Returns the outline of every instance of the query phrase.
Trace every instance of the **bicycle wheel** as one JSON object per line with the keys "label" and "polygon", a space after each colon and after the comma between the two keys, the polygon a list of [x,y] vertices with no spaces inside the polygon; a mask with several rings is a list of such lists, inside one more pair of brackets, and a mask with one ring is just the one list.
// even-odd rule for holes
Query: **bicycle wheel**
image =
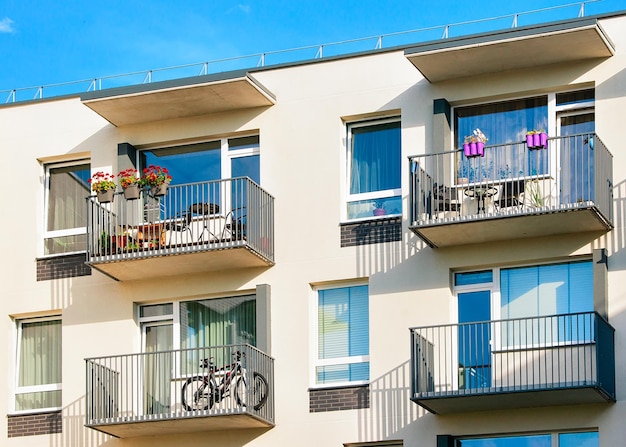
{"label": "bicycle wheel", "polygon": [[[253,384],[251,394],[254,410],[258,410],[264,406],[268,397],[268,383],[264,376],[257,372],[253,372]],[[239,377],[235,386],[235,393],[237,404],[241,406],[246,406],[247,392],[247,385],[246,381],[243,377]]]}
{"label": "bicycle wheel", "polygon": [[183,385],[182,390],[182,405],[187,411],[206,410],[212,407],[214,398],[211,383],[205,383],[205,378],[203,377],[197,376],[188,378]]}

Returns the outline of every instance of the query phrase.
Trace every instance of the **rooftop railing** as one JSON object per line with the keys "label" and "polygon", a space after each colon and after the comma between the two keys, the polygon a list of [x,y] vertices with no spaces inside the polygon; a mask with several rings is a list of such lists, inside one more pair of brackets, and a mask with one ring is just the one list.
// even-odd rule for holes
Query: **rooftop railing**
{"label": "rooftop railing", "polygon": [[99,90],[116,87],[136,85],[241,69],[247,69],[266,66],[348,54],[356,52],[410,44],[453,37],[455,30],[457,36],[516,27],[550,21],[573,18],[571,11],[577,11],[577,17],[585,17],[587,5],[601,0],[582,1],[510,14],[449,24],[328,43],[219,59],[210,61],[133,72],[81,80],[5,90],[0,90],[0,102],[12,103]]}
{"label": "rooftop railing", "polygon": [[[249,414],[273,424],[274,419],[273,359],[253,346],[245,344],[110,356],[86,359],[86,426],[95,426],[189,418]],[[215,387],[211,385],[210,380],[214,380]]]}
{"label": "rooftop railing", "polygon": [[170,186],[164,196],[157,196],[148,189],[142,191],[139,198],[131,200],[125,199],[122,192],[116,193],[111,203],[100,203],[95,196],[87,197],[88,215],[88,259],[93,262],[108,262],[211,250],[220,250],[245,246],[267,260],[273,261],[274,234],[273,229],[274,216],[273,197],[247,177],[219,180]]}
{"label": "rooftop railing", "polygon": [[594,312],[544,316],[411,328],[412,399],[443,398],[463,396],[589,387],[598,388],[606,400],[615,400],[614,330],[607,321]]}
{"label": "rooftop railing", "polygon": [[410,157],[410,225],[414,227],[420,226],[473,221],[501,217],[558,212],[586,208],[594,208],[608,227],[612,225],[613,218],[612,195],[612,156],[598,136],[592,132],[545,139],[540,146],[529,146],[525,141],[484,147],[481,152],[466,154],[464,149]]}

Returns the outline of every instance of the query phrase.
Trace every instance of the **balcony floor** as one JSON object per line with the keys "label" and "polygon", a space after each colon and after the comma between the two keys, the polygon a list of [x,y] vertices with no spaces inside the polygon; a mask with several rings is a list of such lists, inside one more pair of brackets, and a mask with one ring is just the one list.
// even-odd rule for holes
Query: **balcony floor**
{"label": "balcony floor", "polygon": [[421,223],[411,226],[411,230],[429,245],[436,248],[499,241],[521,239],[566,234],[589,232],[595,232],[599,234],[609,231],[612,227],[602,215],[595,206],[585,204],[574,208],[537,210],[528,212],[494,215],[481,215],[466,217],[454,217],[446,220],[442,219],[434,223]]}
{"label": "balcony floor", "polygon": [[272,266],[273,262],[261,256],[252,250],[247,245],[243,244],[239,247],[187,252],[176,252],[166,249],[154,250],[143,252],[146,256],[134,257],[126,255],[118,255],[95,257],[88,263],[91,267],[117,280],[122,281],[136,280],[187,274],[207,273],[225,270]]}
{"label": "balcony floor", "polygon": [[129,420],[125,422],[97,423],[88,425],[88,427],[119,438],[124,438],[146,436],[152,436],[220,430],[257,429],[270,429],[274,424],[249,414],[244,413],[234,415],[181,417],[166,419],[162,418],[146,419]]}
{"label": "balcony floor", "polygon": [[412,400],[429,411],[436,414],[447,414],[471,411],[482,411],[551,406],[582,404],[607,403],[612,401],[601,388],[593,385],[586,385],[564,388],[549,388],[510,390],[486,389],[482,390],[463,390],[447,393],[423,393]]}

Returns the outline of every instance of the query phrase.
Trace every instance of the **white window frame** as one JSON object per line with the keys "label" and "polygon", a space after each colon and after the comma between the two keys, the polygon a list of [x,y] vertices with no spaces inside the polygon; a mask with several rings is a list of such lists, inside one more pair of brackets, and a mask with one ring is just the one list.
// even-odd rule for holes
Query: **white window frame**
{"label": "white window frame", "polygon": [[[345,154],[343,160],[345,167],[344,171],[345,183],[345,197],[343,202],[342,220],[352,222],[376,219],[377,217],[372,215],[367,217],[353,218],[348,218],[348,204],[354,202],[366,200],[385,199],[400,196],[400,201],[402,194],[402,187],[365,193],[350,194],[350,178],[352,170],[351,162],[352,158],[351,156],[353,144],[352,129],[370,127],[383,124],[392,123],[398,123],[400,126],[401,139],[400,137],[400,151],[402,155],[402,125],[400,116],[394,115],[395,116],[384,117],[368,120],[349,122],[346,125],[346,140]],[[382,218],[401,216],[402,212],[395,214],[385,214]],[[402,167],[400,167],[400,176],[402,176]],[[403,179],[400,178],[400,185]]]}
{"label": "white window frame", "polygon": [[[87,240],[84,249],[71,252],[61,253],[55,253],[45,254],[45,248],[46,240],[58,237],[87,235],[87,226],[60,230],[48,230],[49,197],[50,183],[50,169],[67,167],[85,164],[90,165],[90,173],[93,173],[91,165],[91,160],[88,158],[59,162],[43,163],[44,175],[44,212],[42,226],[42,232],[43,236],[41,241],[40,252],[42,257],[52,257],[76,254],[86,252],[87,248]],[[90,195],[91,190],[88,190],[85,198]],[[85,210],[87,205],[85,201]]]}
{"label": "white window frame", "polygon": [[16,410],[16,399],[18,395],[37,392],[58,391],[62,391],[62,383],[30,386],[19,386],[20,362],[22,335],[22,325],[26,323],[53,321],[60,321],[62,325],[62,319],[61,315],[51,315],[45,317],[23,318],[15,319],[16,329],[14,371],[14,390],[12,402],[10,406],[13,414],[27,414],[48,412],[52,411],[56,411],[62,408],[62,406],[56,407],[48,407],[32,409]]}
{"label": "white window frame", "polygon": [[353,364],[357,363],[370,362],[370,355],[355,356],[327,359],[319,359],[319,345],[318,341],[319,337],[318,323],[319,307],[319,296],[318,292],[321,290],[330,290],[334,289],[361,286],[368,286],[368,308],[370,304],[369,286],[368,282],[360,281],[354,282],[339,283],[313,287],[310,302],[310,324],[311,330],[310,347],[309,351],[312,355],[309,382],[312,389],[332,388],[363,385],[369,384],[371,380],[350,381],[326,383],[317,383],[317,367],[341,364]]}
{"label": "white window frame", "polygon": [[[454,282],[454,275],[452,284],[453,292],[453,297],[451,309],[451,321],[458,323],[458,297],[459,293],[479,291],[489,291],[491,295],[491,321],[493,322],[502,320],[501,310],[502,306],[502,299],[500,285],[500,273],[502,268],[535,267],[566,264],[578,261],[591,261],[591,258],[561,260],[548,263],[534,263],[502,267],[495,267],[487,269],[475,269],[454,271],[453,275],[457,273],[468,273],[488,270],[492,270],[492,282],[479,283],[475,284],[457,286]],[[490,341],[492,354],[501,351],[532,349],[585,344],[589,344],[594,341],[584,339],[558,342],[548,341],[540,342],[528,345],[503,345],[500,332],[499,327],[492,331],[492,338]]]}
{"label": "white window frame", "polygon": [[455,440],[460,441],[468,441],[473,439],[480,440],[485,440],[511,437],[534,436],[550,436],[551,447],[561,447],[559,441],[560,435],[566,434],[585,433],[598,433],[598,441],[600,437],[599,430],[595,429],[582,429],[584,430],[559,431],[520,433],[515,433],[507,434],[505,433],[486,436],[482,435],[478,436],[461,436],[455,437]]}
{"label": "white window frame", "polygon": [[[549,136],[560,136],[560,123],[561,117],[595,112],[595,100],[588,100],[588,101],[564,105],[557,105],[556,98],[557,94],[567,93],[595,89],[595,86],[571,86],[572,88],[560,91],[553,91],[546,93],[540,93],[536,95],[530,94],[523,96],[516,96],[502,100],[502,99],[465,104],[454,107],[452,107],[451,116],[455,118],[456,108],[463,108],[490,104],[502,102],[523,100],[530,97],[545,96],[547,100],[548,125],[546,131]],[[556,151],[555,166],[550,167],[550,176],[555,179],[555,182],[558,186],[560,179],[560,151]],[[450,146],[448,150],[456,150],[456,143],[455,136],[456,130],[453,125],[450,132]],[[455,178],[456,165],[452,164],[451,178]]]}

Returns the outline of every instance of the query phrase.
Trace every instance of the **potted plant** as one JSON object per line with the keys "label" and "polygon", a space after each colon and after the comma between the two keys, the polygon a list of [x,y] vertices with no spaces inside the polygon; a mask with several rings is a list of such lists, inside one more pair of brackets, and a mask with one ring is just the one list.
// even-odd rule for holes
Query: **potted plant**
{"label": "potted plant", "polygon": [[548,135],[542,128],[538,130],[532,130],[527,132],[526,137],[526,142],[529,149],[539,149],[547,147],[547,143]]}
{"label": "potted plant", "polygon": [[140,181],[142,186],[150,187],[152,196],[162,196],[166,194],[168,186],[172,179],[172,177],[166,168],[154,165],[150,165],[143,170],[143,174]]}
{"label": "potted plant", "polygon": [[375,200],[374,204],[373,215],[376,216],[381,216],[386,215],[386,211],[384,207],[384,200],[378,199],[379,200]]}
{"label": "potted plant", "polygon": [[116,184],[114,180],[115,177],[111,174],[98,171],[92,177],[89,181],[91,185],[91,189],[97,194],[98,201],[101,203],[108,203],[113,201],[116,187]]}
{"label": "potted plant", "polygon": [[467,157],[478,156],[484,156],[484,151],[485,143],[489,140],[480,129],[477,128],[473,130],[472,135],[464,137],[464,146],[463,144],[464,153]]}
{"label": "potted plant", "polygon": [[140,180],[138,176],[137,177],[138,171],[133,168],[129,168],[118,173],[119,183],[123,190],[124,196],[127,200],[131,200],[138,199],[140,195]]}

